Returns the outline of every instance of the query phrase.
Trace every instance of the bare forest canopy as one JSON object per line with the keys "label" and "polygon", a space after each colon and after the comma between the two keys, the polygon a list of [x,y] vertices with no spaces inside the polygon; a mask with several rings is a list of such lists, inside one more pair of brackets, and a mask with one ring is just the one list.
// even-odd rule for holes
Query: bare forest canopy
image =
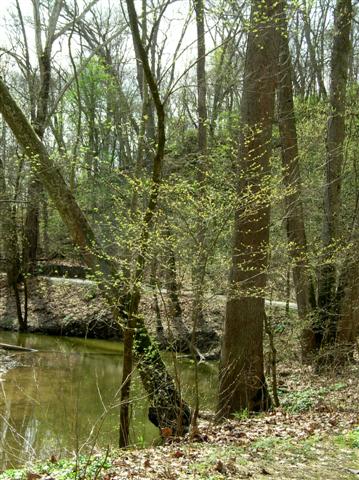
{"label": "bare forest canopy", "polygon": [[[120,445],[128,444],[131,374],[136,367],[151,403],[149,418],[158,428],[181,434],[197,423],[199,397],[191,410],[182,397],[180,387],[163,362],[158,348],[164,334],[159,302],[165,302],[165,317],[175,324],[195,362],[203,358],[196,339],[208,320],[207,299],[216,294],[226,295],[217,414],[219,418],[240,410],[261,411],[277,403],[273,318],[265,313],[265,299],[297,304],[298,316],[295,321],[302,360],[317,367],[342,364],[355,359],[358,329],[359,99],[359,36],[358,5],[348,0],[326,0],[313,2],[196,0],[89,1],[61,0],[1,1],[0,72],[0,210],[0,258],[9,289],[15,298],[19,330],[28,330],[29,283],[42,262],[60,258],[66,263],[86,267],[87,276],[98,284],[124,339]],[[149,329],[140,307],[145,292],[152,296],[157,317],[157,339]],[[265,377],[263,345],[265,333],[271,344],[272,393]],[[190,291],[191,304],[190,321],[183,322],[181,294]]]}

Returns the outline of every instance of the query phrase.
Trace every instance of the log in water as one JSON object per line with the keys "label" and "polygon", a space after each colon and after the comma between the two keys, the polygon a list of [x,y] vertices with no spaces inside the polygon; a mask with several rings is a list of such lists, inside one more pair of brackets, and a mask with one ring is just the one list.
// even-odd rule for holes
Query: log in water
{"label": "log in water", "polygon": [[16,345],[8,344],[4,343],[0,343],[0,349],[8,350],[13,351],[33,352],[37,352],[37,350],[29,348],[23,347]]}

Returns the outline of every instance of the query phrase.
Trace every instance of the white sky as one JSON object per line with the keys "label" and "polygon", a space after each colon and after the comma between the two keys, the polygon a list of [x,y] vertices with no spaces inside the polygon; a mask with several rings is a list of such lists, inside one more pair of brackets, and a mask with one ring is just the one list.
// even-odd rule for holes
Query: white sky
{"label": "white sky", "polygon": [[[162,33],[166,35],[162,37],[162,41],[166,37],[166,42],[163,56],[166,62],[172,62],[174,52],[178,41],[187,15],[189,11],[191,0],[178,0],[168,7],[161,24]],[[16,12],[16,7],[15,0],[0,0],[0,48],[8,48],[12,45],[9,37],[11,34],[9,27],[13,22],[11,18],[11,12]],[[184,53],[176,64],[176,73],[180,74],[195,57],[196,53],[196,28],[193,20],[188,28],[183,45]],[[59,46],[54,48],[55,59],[57,63],[64,64],[68,63],[67,40],[63,44],[63,52]],[[26,24],[26,16],[31,22],[32,16],[32,0],[19,0],[20,7]],[[99,0],[98,5],[106,8],[109,5],[118,7],[121,3],[117,0]],[[28,41],[30,49],[33,51],[35,61],[34,34],[30,27],[28,27]],[[84,2],[81,0],[78,3],[80,12]],[[75,45],[73,55],[77,47]],[[161,34],[158,39],[161,40]]]}

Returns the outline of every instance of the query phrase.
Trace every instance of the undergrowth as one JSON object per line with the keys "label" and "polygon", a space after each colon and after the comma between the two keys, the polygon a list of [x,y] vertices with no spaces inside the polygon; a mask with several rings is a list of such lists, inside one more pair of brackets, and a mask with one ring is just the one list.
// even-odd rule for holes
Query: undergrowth
{"label": "undergrowth", "polygon": [[89,457],[83,456],[72,459],[61,459],[57,461],[47,461],[29,465],[21,469],[10,469],[0,474],[0,480],[22,480],[37,479],[43,477],[49,477],[58,480],[96,480],[103,477],[103,472],[112,466],[112,462],[105,453],[103,456],[97,456]]}
{"label": "undergrowth", "polygon": [[314,407],[317,402],[325,397],[329,393],[334,391],[338,391],[346,387],[346,383],[337,383],[328,387],[316,388],[311,387],[306,389],[289,392],[284,392],[279,389],[279,395],[281,399],[281,406],[287,411],[291,413],[299,413],[307,411]]}

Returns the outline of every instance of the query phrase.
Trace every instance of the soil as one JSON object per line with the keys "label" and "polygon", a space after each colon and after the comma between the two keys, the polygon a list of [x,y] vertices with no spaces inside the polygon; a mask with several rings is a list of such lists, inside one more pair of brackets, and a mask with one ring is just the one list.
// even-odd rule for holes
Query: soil
{"label": "soil", "polygon": [[[28,332],[37,333],[105,339],[122,339],[121,329],[114,321],[110,310],[96,285],[92,282],[85,280],[37,276],[28,280]],[[167,293],[159,292],[158,300],[163,332],[158,339],[162,348],[189,353],[189,346],[192,334],[191,315],[191,296],[188,292],[181,296],[182,320],[170,318]],[[221,332],[224,312],[224,298],[207,298],[204,320],[197,330],[196,343],[200,355],[207,359],[218,359]],[[5,275],[0,275],[0,329],[13,330],[18,330],[15,300],[12,291],[7,287]],[[143,295],[141,306],[141,312],[150,331],[154,336],[158,337],[156,314],[152,293],[148,292]],[[22,301],[24,296],[23,285],[19,285]]]}
{"label": "soil", "polygon": [[[98,294],[96,287],[85,285],[69,283],[54,283],[46,277],[35,277],[28,280],[28,331],[32,333],[41,333],[53,335],[78,336],[87,336],[91,338],[115,338],[121,336],[118,327],[114,322],[107,307]],[[0,281],[0,328],[16,331],[18,327],[14,294],[7,288],[5,276],[1,276]],[[23,301],[23,285],[19,284],[20,292]]]}

